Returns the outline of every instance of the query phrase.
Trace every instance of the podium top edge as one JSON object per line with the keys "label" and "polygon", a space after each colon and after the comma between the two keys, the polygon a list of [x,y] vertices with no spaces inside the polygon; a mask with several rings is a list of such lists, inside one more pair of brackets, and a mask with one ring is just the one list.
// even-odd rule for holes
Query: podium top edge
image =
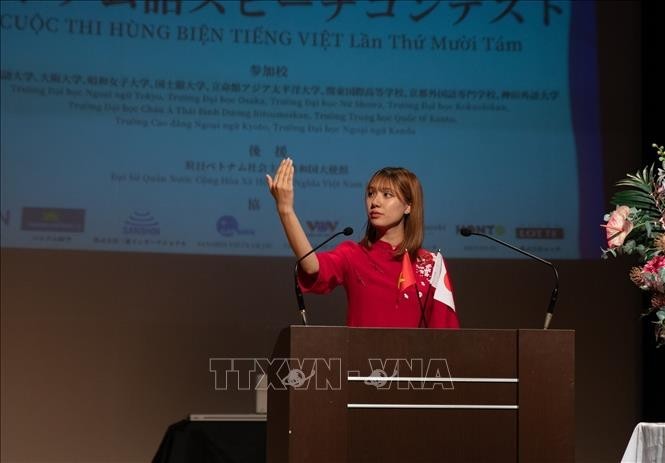
{"label": "podium top edge", "polygon": [[569,332],[574,333],[575,329],[547,329],[547,330],[540,328],[512,328],[508,329],[502,328],[498,329],[488,328],[473,328],[445,329],[434,328],[430,329],[416,328],[384,327],[351,327],[336,325],[310,325],[306,326],[300,325],[289,325],[284,329],[316,329],[327,328],[340,329],[378,331],[392,330],[395,331],[425,331],[429,332],[442,331],[480,332],[557,332]]}
{"label": "podium top edge", "polygon": [[188,417],[189,421],[231,421],[235,422],[242,421],[267,421],[267,414],[190,414]]}

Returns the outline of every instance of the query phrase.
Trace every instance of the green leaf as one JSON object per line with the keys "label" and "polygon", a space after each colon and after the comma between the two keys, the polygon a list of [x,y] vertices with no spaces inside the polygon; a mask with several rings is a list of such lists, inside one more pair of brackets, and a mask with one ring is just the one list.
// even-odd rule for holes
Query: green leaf
{"label": "green leaf", "polygon": [[613,257],[617,257],[617,253],[615,249],[612,248],[604,249],[602,247],[600,248],[602,255],[601,253],[601,258],[604,259],[608,259],[611,254]]}
{"label": "green leaf", "polygon": [[650,208],[657,209],[655,199],[649,194],[640,191],[630,190],[624,190],[615,193],[612,197],[612,202],[619,204],[636,207],[640,209],[645,207]]}
{"label": "green leaf", "polygon": [[631,253],[635,250],[636,244],[634,240],[628,240],[630,241],[625,241],[623,246],[622,246],[624,251],[628,254],[633,254]]}
{"label": "green leaf", "polygon": [[639,190],[645,193],[650,194],[654,191],[650,183],[646,183],[640,180],[636,179],[625,179],[616,183],[616,186],[632,188],[633,189]]}
{"label": "green leaf", "polygon": [[641,244],[637,246],[636,245],[635,250],[636,252],[641,255],[644,256],[646,252],[646,249],[644,245]]}

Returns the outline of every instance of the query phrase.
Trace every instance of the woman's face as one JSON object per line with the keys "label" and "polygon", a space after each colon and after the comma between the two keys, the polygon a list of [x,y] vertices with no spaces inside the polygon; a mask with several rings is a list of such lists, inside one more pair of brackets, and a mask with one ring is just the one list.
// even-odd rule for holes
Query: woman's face
{"label": "woman's face", "polygon": [[386,230],[401,224],[405,214],[410,213],[410,206],[400,199],[397,192],[391,184],[387,181],[374,181],[368,187],[366,197],[366,205],[369,223],[379,230]]}

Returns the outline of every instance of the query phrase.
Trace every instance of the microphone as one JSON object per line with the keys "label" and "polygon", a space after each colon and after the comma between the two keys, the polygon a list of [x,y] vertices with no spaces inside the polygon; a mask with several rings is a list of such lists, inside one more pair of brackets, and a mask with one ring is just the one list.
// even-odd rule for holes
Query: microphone
{"label": "microphone", "polygon": [[353,234],[353,229],[350,227],[346,227],[345,229],[334,234],[324,241],[316,246],[297,260],[294,269],[294,277],[295,293],[299,310],[302,320],[304,326],[308,326],[305,306],[303,294],[298,281],[298,267],[301,261],[329,242],[333,239],[342,234],[346,236],[349,236]]}
{"label": "microphone", "polygon": [[556,267],[550,262],[505,242],[483,233],[475,232],[470,229],[465,227],[460,229],[460,234],[465,237],[473,235],[481,236],[487,238],[511,249],[547,265],[551,267],[554,273],[555,281],[555,285],[552,291],[550,300],[546,315],[543,329],[547,330],[553,317],[554,307],[558,297],[559,287],[559,279]]}

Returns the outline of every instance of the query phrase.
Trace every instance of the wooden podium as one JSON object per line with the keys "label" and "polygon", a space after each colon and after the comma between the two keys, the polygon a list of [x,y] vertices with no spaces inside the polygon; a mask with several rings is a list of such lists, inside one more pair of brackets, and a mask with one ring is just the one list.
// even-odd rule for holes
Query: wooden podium
{"label": "wooden podium", "polygon": [[562,463],[574,461],[574,331],[552,330],[473,330],[369,329],[338,327],[291,326],[281,332],[273,352],[268,395],[267,458],[268,463],[333,462],[540,462]]}

